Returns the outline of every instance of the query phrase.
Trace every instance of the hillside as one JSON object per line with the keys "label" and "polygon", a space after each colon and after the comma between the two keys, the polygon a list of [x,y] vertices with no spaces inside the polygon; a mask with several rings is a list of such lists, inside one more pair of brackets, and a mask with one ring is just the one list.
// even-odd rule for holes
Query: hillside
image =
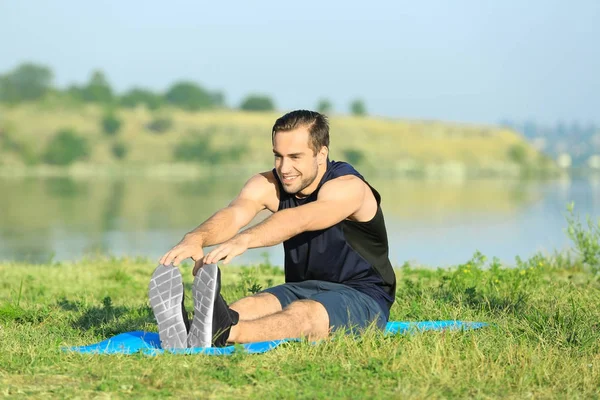
{"label": "hillside", "polygon": [[[89,154],[70,168],[96,168],[100,165],[118,170],[137,167],[178,166],[183,169],[187,168],[183,161],[206,165],[271,167],[272,163],[270,131],[273,123],[280,113],[257,113],[223,110],[193,113],[167,108],[152,112],[142,107],[134,109],[118,109],[113,113],[121,123],[117,132],[109,136],[103,129],[102,120],[107,113],[97,105],[61,106],[36,103],[0,109],[0,164],[4,170],[18,168],[28,165],[38,169],[46,163],[49,142],[61,129],[70,129],[78,136],[86,138],[89,145]],[[544,168],[552,170],[554,163],[529,145],[523,137],[511,130],[493,127],[437,122],[397,120],[369,117],[331,116],[331,159],[346,160],[358,165],[365,170],[378,171],[385,175],[441,175],[518,174],[524,166],[529,170]]]}

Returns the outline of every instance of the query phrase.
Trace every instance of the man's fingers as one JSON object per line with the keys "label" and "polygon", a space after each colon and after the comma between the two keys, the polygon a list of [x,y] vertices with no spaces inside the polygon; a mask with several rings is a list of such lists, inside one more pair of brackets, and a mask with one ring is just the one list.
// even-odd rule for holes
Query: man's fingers
{"label": "man's fingers", "polygon": [[223,246],[216,249],[215,249],[209,253],[205,259],[205,263],[209,264],[213,264],[217,262],[226,256],[229,251],[229,249],[227,246]]}
{"label": "man's fingers", "polygon": [[177,246],[172,249],[169,252],[164,258],[161,262],[163,265],[167,266],[173,263],[175,258],[183,251],[180,247]]}
{"label": "man's fingers", "polygon": [[165,265],[165,263],[171,252],[171,249],[170,251],[163,255],[160,260],[159,262],[160,264]]}
{"label": "man's fingers", "polygon": [[204,263],[207,264],[212,264],[212,260],[214,256],[214,255],[212,252],[208,254],[204,259]]}
{"label": "man's fingers", "polygon": [[189,253],[184,251],[182,251],[178,254],[176,255],[172,262],[174,266],[178,266],[180,263],[182,261],[189,257]]}
{"label": "man's fingers", "polygon": [[210,253],[209,252],[205,258],[205,263],[208,264],[213,264],[213,260],[220,251],[221,249],[220,247],[215,249],[213,249]]}
{"label": "man's fingers", "polygon": [[161,258],[160,263],[160,264],[164,265],[168,265],[170,264],[173,257],[173,253],[172,251],[168,251],[170,252],[168,253]]}

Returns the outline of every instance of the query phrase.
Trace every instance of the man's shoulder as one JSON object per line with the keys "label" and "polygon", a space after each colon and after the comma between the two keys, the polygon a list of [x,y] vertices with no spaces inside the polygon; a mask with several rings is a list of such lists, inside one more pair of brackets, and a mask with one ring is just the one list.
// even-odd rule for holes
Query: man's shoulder
{"label": "man's shoulder", "polygon": [[345,174],[347,175],[342,175],[332,178],[323,184],[321,189],[319,192],[320,195],[325,193],[327,194],[336,193],[336,195],[346,195],[352,192],[358,192],[363,190],[366,185],[364,181],[356,175],[350,174]]}
{"label": "man's shoulder", "polygon": [[246,182],[245,186],[251,185],[252,186],[261,186],[276,185],[277,181],[272,171],[267,171],[261,172],[256,173],[249,178]]}
{"label": "man's shoulder", "polygon": [[256,175],[262,176],[265,179],[270,183],[275,184],[277,183],[277,179],[276,179],[275,175],[272,170],[268,170],[270,171],[260,172]]}
{"label": "man's shoulder", "polygon": [[279,189],[278,182],[272,171],[266,171],[264,172],[260,172],[251,177],[246,183],[244,187],[245,192],[250,192],[253,197],[257,195],[271,211],[277,210],[279,199]]}

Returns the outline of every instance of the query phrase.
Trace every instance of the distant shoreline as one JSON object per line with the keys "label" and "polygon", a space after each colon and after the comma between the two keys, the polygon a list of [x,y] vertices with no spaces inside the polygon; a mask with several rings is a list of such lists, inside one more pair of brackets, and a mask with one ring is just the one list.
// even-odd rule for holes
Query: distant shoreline
{"label": "distant shoreline", "polygon": [[[0,178],[38,177],[42,178],[63,177],[83,178],[88,177],[131,177],[189,179],[216,177],[245,176],[249,177],[258,172],[272,170],[272,165],[245,163],[211,165],[192,163],[161,163],[153,165],[109,164],[78,163],[68,166],[39,165],[31,166],[14,165],[0,166]],[[453,179],[462,180],[486,178],[494,179],[537,178],[551,179],[569,176],[600,176],[600,171],[589,169],[563,169],[565,170],[534,168],[528,169],[509,164],[500,163],[495,167],[480,168],[470,167],[458,162],[447,162],[449,163],[409,165],[402,168],[385,167],[376,169],[369,166],[357,166],[357,169],[367,177],[375,178],[404,179]]]}

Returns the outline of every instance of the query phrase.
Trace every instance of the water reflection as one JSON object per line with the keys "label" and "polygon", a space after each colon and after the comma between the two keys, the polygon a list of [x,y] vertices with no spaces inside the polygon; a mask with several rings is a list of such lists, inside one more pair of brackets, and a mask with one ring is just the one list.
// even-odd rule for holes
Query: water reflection
{"label": "water reflection", "polygon": [[[182,236],[231,200],[248,177],[232,177],[215,180],[168,180],[131,178],[112,179],[108,178],[77,179],[63,178],[0,179],[0,260],[24,260],[32,262],[46,262],[53,257],[58,260],[77,259],[90,252],[156,258],[180,240]],[[526,256],[538,250],[552,250],[566,245],[564,212],[568,202],[575,201],[577,212],[599,216],[600,185],[597,180],[585,181],[532,182],[484,180],[458,182],[374,179],[369,181],[382,195],[391,246],[390,256],[396,266],[408,260],[431,265],[446,265],[464,261],[478,249],[489,255],[511,260],[517,255]],[[247,252],[238,262],[261,261],[264,248]],[[267,250],[272,260],[276,264],[282,264],[282,251],[280,245]]]}

